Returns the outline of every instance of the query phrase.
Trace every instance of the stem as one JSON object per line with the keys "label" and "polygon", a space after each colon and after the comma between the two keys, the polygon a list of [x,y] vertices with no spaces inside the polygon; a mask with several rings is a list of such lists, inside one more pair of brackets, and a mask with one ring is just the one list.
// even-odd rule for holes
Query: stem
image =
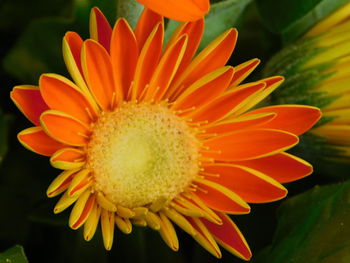
{"label": "stem", "polygon": [[117,0],[117,16],[120,17],[124,17],[132,28],[135,28],[136,25],[139,17],[143,9],[143,5],[134,0]]}

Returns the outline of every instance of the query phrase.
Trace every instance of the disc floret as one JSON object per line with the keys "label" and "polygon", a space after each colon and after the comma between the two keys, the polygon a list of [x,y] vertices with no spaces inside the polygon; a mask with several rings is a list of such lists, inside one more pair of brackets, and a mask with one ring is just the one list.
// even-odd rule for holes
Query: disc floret
{"label": "disc floret", "polygon": [[102,192],[115,204],[131,208],[149,205],[160,199],[170,201],[186,188],[198,173],[198,143],[194,133],[184,120],[166,107],[161,105],[143,104],[128,102],[117,108],[112,112],[104,112],[94,125],[91,140],[88,146],[88,167],[93,171],[96,183],[95,189]]}

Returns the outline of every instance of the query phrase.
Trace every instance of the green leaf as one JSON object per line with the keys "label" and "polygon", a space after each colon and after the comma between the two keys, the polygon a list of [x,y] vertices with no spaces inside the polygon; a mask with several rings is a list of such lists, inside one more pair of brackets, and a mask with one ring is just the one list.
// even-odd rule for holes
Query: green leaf
{"label": "green leaf", "polygon": [[9,126],[11,121],[11,117],[9,115],[5,115],[0,112],[0,164],[1,164],[8,150],[8,142]]}
{"label": "green leaf", "polygon": [[48,199],[44,199],[37,203],[29,214],[28,216],[28,220],[38,223],[53,226],[66,226],[69,219],[69,213],[67,212],[56,214],[53,211],[55,203],[53,200]]}
{"label": "green leaf", "polygon": [[23,247],[19,245],[15,245],[15,246],[7,250],[2,253],[0,253],[0,263],[28,263],[28,261],[25,255]]}
{"label": "green leaf", "polygon": [[202,49],[206,46],[219,35],[224,32],[231,27],[236,26],[238,21],[246,7],[252,0],[226,0],[219,2],[212,5],[209,14],[205,18],[205,31],[200,45],[200,49]]}
{"label": "green leaf", "polygon": [[[24,26],[28,25],[28,22],[34,19],[51,16],[63,15],[67,14],[72,4],[73,0],[53,0],[49,1],[45,0],[35,0],[35,2],[31,1],[23,0],[1,0],[0,11],[0,30],[13,30],[13,32],[17,32],[22,30]],[[33,9],[33,4],[35,6]]]}
{"label": "green leaf", "polygon": [[125,18],[128,22],[131,27],[135,28],[137,24],[139,16],[140,16],[144,8],[144,6],[136,1],[124,0],[118,0],[117,10],[117,14],[118,18],[121,17]]}
{"label": "green leaf", "polygon": [[289,42],[295,39],[304,33],[312,26],[342,5],[348,1],[346,0],[282,0],[278,1],[272,0],[255,0],[257,4],[264,23],[270,30],[281,35],[284,42]]}
{"label": "green leaf", "polygon": [[61,49],[62,39],[65,33],[69,28],[70,20],[63,18],[42,18],[31,23],[19,39],[17,43],[4,59],[4,67],[6,71],[24,83],[36,84],[40,75],[43,73],[53,72],[58,73],[63,73],[65,70]]}
{"label": "green leaf", "polygon": [[62,39],[67,31],[76,31],[84,38],[88,38],[89,20],[90,11],[92,7],[98,5],[109,20],[114,22],[116,17],[116,1],[108,0],[104,1],[92,0],[87,1],[74,1],[72,15],[67,15],[52,17],[46,17],[37,19],[30,23],[18,40],[15,45],[5,57],[3,62],[5,70],[23,83],[36,84],[40,75],[44,73],[52,72],[68,76],[64,63],[62,53]]}
{"label": "green leaf", "polygon": [[278,220],[278,227],[272,245],[263,250],[260,254],[255,257],[254,263],[302,263],[306,262],[311,263],[345,263],[350,262],[350,200],[350,181],[344,182],[346,183],[327,186],[317,186],[307,192],[291,198],[283,204],[279,211]]}
{"label": "green leaf", "polygon": [[[200,44],[199,49],[200,50],[207,46],[211,41],[230,28],[237,25],[237,23],[246,7],[252,0],[224,0],[213,4],[212,3],[210,11],[205,18],[205,31],[202,40]],[[166,28],[165,35],[165,40],[167,41],[180,23],[178,21],[170,20],[169,21]]]}
{"label": "green leaf", "polygon": [[169,40],[176,29],[181,23],[179,21],[171,20],[164,20],[168,23],[166,23],[166,28],[164,34],[164,43],[167,43],[168,41]]}

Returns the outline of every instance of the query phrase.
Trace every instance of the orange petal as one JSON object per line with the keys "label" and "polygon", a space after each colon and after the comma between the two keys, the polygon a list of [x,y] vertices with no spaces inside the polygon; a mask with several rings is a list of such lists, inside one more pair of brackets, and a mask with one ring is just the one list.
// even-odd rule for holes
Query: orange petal
{"label": "orange petal", "polygon": [[261,125],[260,128],[266,128],[282,130],[293,133],[293,134],[300,135],[307,131],[319,120],[321,116],[321,112],[318,108],[309,106],[295,105],[280,105],[276,106],[272,106],[260,108],[249,112],[249,114],[264,113],[276,113],[277,115],[274,119],[267,123]]}
{"label": "orange petal", "polygon": [[80,169],[77,169],[73,170],[68,170],[64,171],[59,175],[55,178],[49,186],[46,193],[49,198],[54,197],[67,190],[74,175]]}
{"label": "orange petal", "polygon": [[205,157],[213,158],[217,160],[226,161],[239,161],[259,158],[275,154],[287,150],[298,143],[298,137],[293,134],[284,131],[265,129],[255,129],[253,130],[244,130],[218,136],[205,141],[205,145],[209,148],[208,152],[203,153]]}
{"label": "orange petal", "polygon": [[168,218],[186,232],[191,235],[195,235],[196,234],[195,231],[191,225],[183,215],[175,210],[176,209],[168,208],[166,209],[164,209],[163,212]]}
{"label": "orange petal", "polygon": [[[169,220],[167,216],[162,213],[159,213],[159,221],[160,227],[159,232],[162,238],[165,242],[172,250],[177,251],[178,251],[179,247],[179,244],[176,232],[174,227],[170,220]],[[158,218],[157,215],[156,218]]]}
{"label": "orange petal", "polygon": [[165,50],[167,50],[177,39],[186,34],[188,37],[188,41],[186,50],[177,72],[176,75],[177,76],[182,73],[191,61],[192,58],[196,52],[202,38],[202,37],[204,30],[204,19],[199,19],[199,20],[192,22],[190,22],[182,23],[176,30],[172,35],[168,42]]}
{"label": "orange petal", "polygon": [[201,18],[209,11],[210,5],[209,0],[166,0],[168,1],[160,0],[137,0],[137,1],[151,9],[156,12],[166,17],[174,20],[185,21],[193,21],[197,20]]}
{"label": "orange petal", "polygon": [[240,197],[229,189],[219,184],[203,179],[196,179],[195,183],[199,188],[194,194],[201,199],[203,203],[207,205],[208,207],[213,209],[217,211],[220,211],[228,213],[239,214],[245,214],[250,212],[250,208],[248,204]]}
{"label": "orange petal", "polygon": [[58,150],[65,147],[65,145],[55,140],[47,135],[41,127],[32,127],[24,130],[19,133],[17,137],[21,144],[26,148],[41,155],[50,156],[56,152]]}
{"label": "orange petal", "polygon": [[272,120],[276,115],[275,113],[259,113],[261,114],[244,115],[234,118],[229,118],[222,121],[218,123],[213,126],[210,126],[206,128],[205,129],[207,133],[226,133],[238,130],[240,130],[248,128],[254,128],[258,126],[266,123]]}
{"label": "orange petal", "polygon": [[283,152],[278,154],[273,155],[257,159],[239,162],[236,162],[236,164],[248,167],[261,172],[274,179],[281,183],[285,183],[294,181],[302,178],[312,173],[313,169],[311,165],[305,161],[295,156]]}
{"label": "orange petal", "polygon": [[67,32],[63,39],[62,49],[63,51],[63,57],[67,68],[74,81],[89,102],[94,107],[95,111],[98,111],[98,108],[88,88],[84,78],[82,69],[81,60],[81,53],[83,42],[81,38],[77,33],[73,32]]}
{"label": "orange petal", "polygon": [[63,148],[53,154],[50,160],[51,165],[56,168],[65,170],[74,169],[78,168],[84,165],[85,161],[85,155],[84,151],[78,149],[72,148]]}
{"label": "orange petal", "polygon": [[235,73],[230,84],[230,85],[229,89],[233,88],[240,84],[255,68],[259,65],[260,61],[259,59],[253,59],[234,67],[235,71]]}
{"label": "orange petal", "polygon": [[132,30],[125,19],[118,19],[114,27],[112,35],[111,46],[111,60],[114,74],[115,84],[116,91],[118,96],[122,98],[126,98],[129,89],[134,75],[135,70],[138,57],[138,48],[136,39],[134,34]]}
{"label": "orange petal", "polygon": [[104,245],[106,250],[110,250],[112,248],[114,236],[115,215],[114,212],[110,212],[104,209],[102,209],[101,212],[101,225],[103,241]]}
{"label": "orange petal", "polygon": [[132,92],[132,98],[138,98],[141,94],[144,89],[151,79],[152,75],[158,64],[160,57],[163,43],[164,27],[163,23],[159,23],[153,30],[147,39],[141,51],[137,64],[134,79],[134,84]]}
{"label": "orange petal", "polygon": [[192,202],[189,202],[191,201],[184,199],[186,200],[173,200],[170,205],[172,207],[177,210],[181,214],[193,217],[205,216],[204,215],[203,209],[199,207]]}
{"label": "orange petal", "polygon": [[14,87],[10,94],[10,96],[13,101],[19,109],[32,123],[36,125],[40,125],[40,116],[42,112],[49,109],[49,108],[43,99],[41,95],[38,87],[34,86],[26,85],[18,86]]}
{"label": "orange petal", "polygon": [[201,220],[197,218],[193,217],[186,217],[186,218],[196,232],[196,233],[193,237],[199,244],[214,256],[220,259],[222,255],[220,249],[217,244],[211,233],[208,230]]}
{"label": "orange petal", "polygon": [[[76,203],[76,204],[72,210],[71,215],[73,215],[71,218],[75,218],[77,219],[75,220],[70,222],[70,227],[73,229],[77,229],[85,223],[91,212],[94,207],[95,203],[95,195],[91,194],[92,195],[89,195],[87,200],[82,204],[78,201],[81,199],[80,197]],[[78,216],[73,217],[75,212]]]}
{"label": "orange petal", "polygon": [[95,204],[92,209],[84,225],[84,238],[86,241],[90,241],[94,235],[97,229],[97,228],[100,218],[101,211],[101,207],[99,207],[96,203],[98,202],[95,202]]}
{"label": "orange petal", "polygon": [[223,93],[223,92],[227,87],[230,82],[234,72],[233,68],[229,66],[225,66],[227,67],[220,68],[206,75],[200,79],[195,82],[184,91],[179,97],[176,101],[173,109],[186,109],[190,108],[194,106],[198,108],[201,106],[206,104]]}
{"label": "orange petal", "polygon": [[62,112],[54,110],[48,110],[43,113],[40,118],[42,126],[47,133],[58,141],[69,145],[78,146],[84,146],[88,141],[89,136],[90,132],[89,128],[83,123],[71,116]]}
{"label": "orange petal", "polygon": [[238,32],[234,29],[230,29],[222,34],[212,42],[196,56],[183,73],[176,79],[174,79],[174,83],[171,87],[168,93],[170,98],[174,99],[181,93],[182,89],[190,85],[203,76],[216,69],[224,66],[230,57],[232,53],[236,43]]}
{"label": "orange petal", "polygon": [[194,122],[199,121],[207,121],[210,123],[224,118],[229,115],[236,110],[237,106],[238,107],[252,96],[261,90],[265,87],[265,83],[249,83],[249,85],[239,90],[235,90],[227,92],[222,95],[198,110],[195,110],[190,116]]}
{"label": "orange petal", "polygon": [[154,98],[157,102],[161,99],[167,90],[175,74],[184,54],[187,45],[187,41],[188,37],[185,35],[178,39],[164,54],[160,60],[158,65],[154,72],[152,77],[150,81],[145,100]]}
{"label": "orange petal", "polygon": [[[248,110],[252,108],[259,103],[269,95],[284,81],[284,77],[280,76],[275,76],[273,77],[272,77],[260,80],[259,82],[262,82],[266,84],[265,88],[260,91],[243,104],[240,109],[235,112],[235,115],[239,115],[242,114]],[[237,87],[231,90],[235,90],[240,87],[238,85],[238,87]]]}
{"label": "orange petal", "polygon": [[90,123],[98,116],[83,94],[80,92],[78,87],[73,83],[69,80],[59,75],[55,74],[45,74],[40,77],[39,83],[40,85],[40,91],[42,96],[49,107],[54,110],[58,110],[66,113],[86,123]]}
{"label": "orange petal", "polygon": [[191,204],[192,204],[200,210],[202,214],[200,217],[203,217],[212,222],[216,224],[222,224],[221,220],[212,209],[211,209],[199,198],[194,194],[196,193],[192,193],[188,195],[187,194],[186,199],[182,199],[182,201],[185,200]]}
{"label": "orange petal", "polygon": [[86,190],[92,183],[92,177],[89,170],[85,169],[82,169],[74,175],[72,180],[68,188],[67,193],[69,196],[73,196],[78,195],[78,196]]}
{"label": "orange petal", "polygon": [[91,94],[88,88],[84,78],[83,73],[81,62],[81,54],[83,42],[81,38],[77,33],[73,32],[67,32],[63,39],[62,49],[63,53],[63,57],[68,71],[76,84],[79,88],[81,92],[85,95],[87,99],[94,108],[97,112],[98,107]]}
{"label": "orange petal", "polygon": [[63,40],[63,55],[65,63],[70,74],[77,85],[81,86],[85,86],[85,82],[83,78],[83,73],[81,65],[81,51],[83,43],[82,39],[77,33],[73,32],[67,32],[64,37]]}
{"label": "orange petal", "polygon": [[252,203],[261,203],[275,201],[283,198],[287,195],[287,190],[283,186],[273,179],[262,173],[247,167],[223,163],[218,163],[214,164],[210,164],[204,168],[205,173],[214,174],[218,174],[218,177],[210,176],[206,177],[207,180],[215,182],[218,184],[222,185],[236,193],[247,202]]}
{"label": "orange petal", "polygon": [[248,245],[244,237],[238,228],[232,220],[228,216],[223,213],[217,213],[222,220],[223,224],[221,225],[217,225],[205,219],[200,219],[214,237],[217,242],[227,250],[231,253],[245,260],[249,260],[251,258],[252,254]]}
{"label": "orange petal", "polygon": [[54,212],[55,214],[60,213],[66,209],[74,203],[79,197],[79,195],[73,196],[69,196],[66,191],[61,197],[59,201],[57,203],[54,208]]}
{"label": "orange petal", "polygon": [[[80,60],[81,55],[81,51],[83,43],[82,39],[77,33],[73,32],[67,32],[65,35],[63,40],[64,44],[63,46],[69,51],[73,59],[75,64],[74,65],[78,70],[82,75],[81,58]],[[71,68],[68,66],[74,66],[71,64],[69,62],[67,66],[69,71],[70,71]],[[71,75],[75,81],[75,74]],[[75,72],[75,68],[73,71]]]}
{"label": "orange petal", "polygon": [[163,23],[163,17],[160,15],[145,7],[139,19],[135,29],[135,34],[137,41],[139,49],[140,50],[142,49],[146,41],[151,33],[154,29],[159,23]]}
{"label": "orange petal", "polygon": [[90,16],[90,37],[95,40],[98,41],[109,53],[110,47],[110,41],[112,33],[112,31],[111,27],[109,23],[104,15],[98,8],[94,7],[91,11]]}
{"label": "orange petal", "polygon": [[100,107],[104,110],[108,110],[114,107],[116,103],[116,96],[114,86],[114,81],[112,67],[109,55],[103,47],[99,43],[92,40],[86,40],[83,45],[82,54],[82,64],[85,78],[91,91]]}

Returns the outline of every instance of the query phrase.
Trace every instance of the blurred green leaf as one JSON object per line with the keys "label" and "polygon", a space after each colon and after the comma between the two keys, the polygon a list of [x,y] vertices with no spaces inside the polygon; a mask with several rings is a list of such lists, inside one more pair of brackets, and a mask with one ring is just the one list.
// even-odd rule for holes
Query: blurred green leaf
{"label": "blurred green leaf", "polygon": [[62,18],[46,18],[37,20],[30,24],[23,34],[19,39],[17,43],[4,59],[4,68],[12,75],[24,83],[36,84],[40,75],[43,73],[51,72],[60,73],[64,72],[64,65],[61,50],[62,39],[69,26],[70,20]]}
{"label": "blurred green leaf", "polygon": [[1,0],[0,11],[0,30],[12,29],[13,30],[21,30],[27,25],[30,20],[39,18],[43,17],[52,16],[63,15],[68,13],[73,1],[74,0],[53,0],[49,1],[43,0],[35,0],[35,6],[33,6],[33,1],[21,0]]}
{"label": "blurred green leaf", "polygon": [[225,0],[211,5],[210,13],[205,17],[205,31],[200,45],[200,49],[202,49],[206,46],[219,35],[231,27],[236,26],[238,21],[246,7],[252,0]]}
{"label": "blurred green leaf", "polygon": [[5,115],[0,112],[0,164],[1,164],[8,150],[8,139],[9,127],[11,120],[10,116],[9,115]]}
{"label": "blurred green leaf", "polygon": [[[213,4],[212,3],[210,11],[205,17],[205,31],[202,40],[200,44],[199,49],[200,50],[207,46],[208,44],[222,33],[234,26],[237,26],[237,23],[246,7],[252,0],[224,0]],[[165,33],[165,38],[167,41],[180,23],[177,21],[169,20]]]}
{"label": "blurred green leaf", "polygon": [[282,0],[278,1],[272,0],[255,0],[265,25],[272,31],[281,35],[285,43],[295,39],[304,33],[312,26],[342,5],[349,1],[345,0]]}
{"label": "blurred green leaf", "polygon": [[136,28],[137,23],[139,18],[141,14],[144,9],[143,5],[136,1],[124,0],[118,0],[117,7],[117,16],[118,18],[122,17],[126,19],[131,27],[132,28]]}
{"label": "blurred green leaf", "polygon": [[[277,36],[267,29],[263,24],[255,3],[255,2],[250,3],[252,4],[247,5],[240,18],[238,22],[236,23],[238,31],[238,38],[236,46],[233,55],[231,56],[229,64],[234,66],[245,62],[250,59],[255,58],[259,58],[263,63],[276,52],[276,49],[280,47],[280,41]],[[247,81],[253,81],[262,76],[258,74],[260,70],[261,72],[262,67],[258,67],[250,76],[249,74]]]}
{"label": "blurred green leaf", "polygon": [[350,181],[341,184],[326,186],[317,186],[307,192],[294,197],[285,202],[282,206],[279,211],[277,232],[276,233],[272,245],[263,250],[255,259],[253,263],[278,263],[282,262],[287,263],[330,263],[334,262],[341,263],[346,263],[350,261]]}
{"label": "blurred green leaf", "polygon": [[44,73],[52,72],[68,76],[66,70],[64,63],[61,48],[63,37],[67,31],[77,31],[84,38],[88,37],[89,21],[90,10],[94,6],[98,6],[105,14],[107,18],[114,22],[116,15],[116,1],[112,0],[105,1],[97,0],[84,1],[76,0],[73,5],[71,15],[67,15],[54,17],[46,17],[35,20],[29,24],[12,49],[4,59],[4,67],[6,71],[19,80],[24,83],[32,84],[36,84],[40,75]]}
{"label": "blurred green leaf", "polygon": [[52,226],[66,226],[69,219],[69,213],[67,212],[56,214],[53,211],[56,199],[55,201],[54,201],[50,199],[44,199],[39,202],[35,205],[33,209],[28,216],[28,219],[33,222],[44,224]]}
{"label": "blurred green leaf", "polygon": [[2,253],[0,253],[0,263],[28,263],[28,261],[26,257],[22,246],[18,245],[15,246],[7,250]]}
{"label": "blurred green leaf", "polygon": [[179,25],[180,25],[180,23],[179,21],[171,20],[167,20],[166,18],[165,22],[166,20],[166,26],[164,34],[164,42],[167,43],[171,36]]}

